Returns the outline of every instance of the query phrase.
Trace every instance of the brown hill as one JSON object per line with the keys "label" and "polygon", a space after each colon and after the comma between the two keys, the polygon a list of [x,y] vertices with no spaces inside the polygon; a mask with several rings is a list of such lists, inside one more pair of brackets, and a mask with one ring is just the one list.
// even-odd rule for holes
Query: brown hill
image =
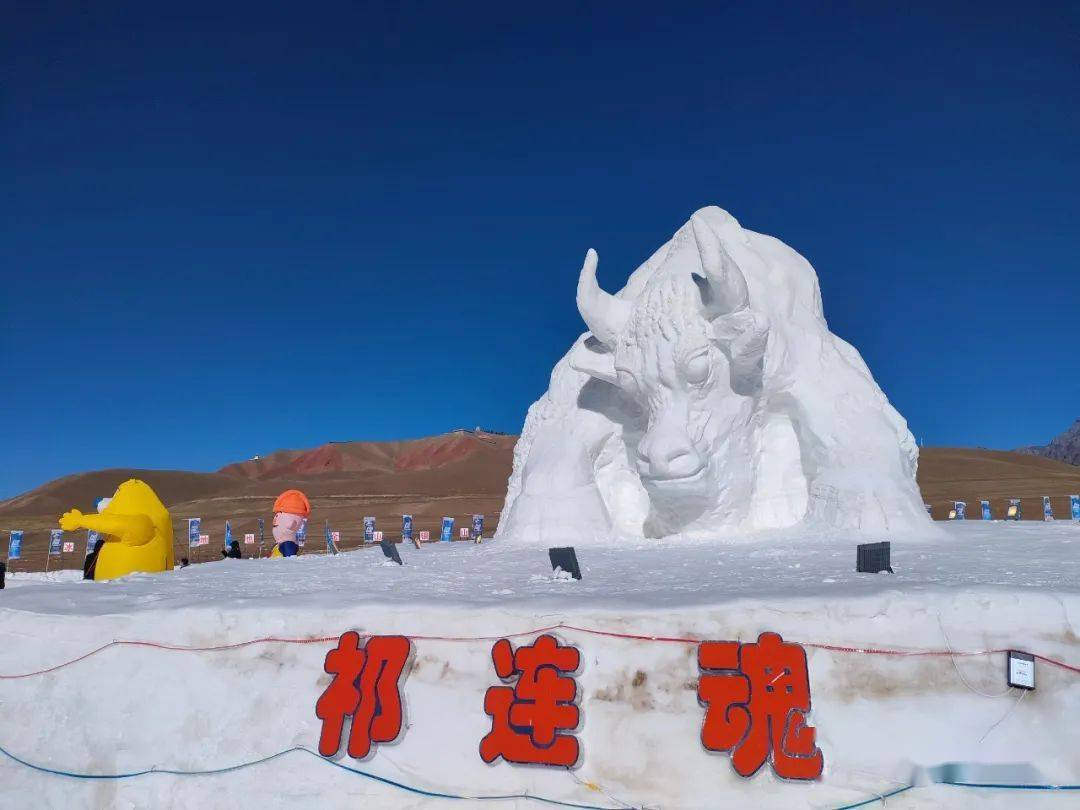
{"label": "brown hill", "polygon": [[208,497],[222,496],[243,486],[243,480],[223,474],[160,470],[125,469],[121,468],[73,474],[45,484],[33,490],[0,503],[0,516],[7,517],[22,515],[60,514],[72,508],[78,508],[83,511],[93,511],[94,504],[99,498],[111,495],[120,483],[132,478],[139,478],[151,486],[166,505],[186,502]]}
{"label": "brown hill", "polygon": [[511,452],[517,437],[478,431],[457,431],[439,436],[411,440],[380,442],[331,442],[309,450],[279,450],[270,455],[228,465],[218,471],[224,474],[241,476],[255,480],[264,480],[332,473],[364,473],[372,476],[439,469],[471,459],[478,472],[488,468],[486,462]]}
{"label": "brown hill", "polygon": [[993,518],[1003,518],[1009,498],[1022,498],[1024,519],[1042,519],[1042,495],[1050,496],[1055,515],[1059,518],[1069,516],[1069,494],[1080,494],[1080,467],[1037,456],[1014,452],[964,448],[923,448],[920,455],[918,481],[925,502],[931,504],[934,518],[945,519],[955,500],[967,501],[969,517],[979,517],[979,500],[990,499]]}
{"label": "brown hill", "polygon": [[[342,548],[357,547],[362,537],[362,516],[371,514],[390,537],[400,532],[401,513],[413,514],[417,532],[427,529],[436,539],[443,515],[452,516],[463,526],[473,514],[485,514],[486,533],[489,537],[497,522],[510,472],[516,437],[479,431],[461,431],[422,439],[385,442],[334,442],[309,450],[282,450],[253,460],[231,464],[214,473],[121,469],[78,474],[60,479],[0,504],[0,529],[22,529],[25,533],[22,559],[15,564],[15,570],[40,570],[45,564],[49,528],[56,528],[58,515],[71,508],[93,512],[94,502],[129,478],[141,478],[153,487],[173,515],[176,557],[189,556],[196,562],[218,559],[226,520],[230,520],[235,537],[242,541],[244,533],[257,533],[258,518],[269,519],[275,497],[286,488],[301,488],[312,502],[311,551],[324,548],[323,525],[342,533]],[[211,535],[211,546],[188,550],[186,542],[186,520],[191,517],[203,518],[202,531]],[[50,568],[81,566],[86,533],[76,534],[77,551],[50,562]],[[245,554],[256,553],[256,548],[244,548]],[[270,542],[268,520],[264,534]]]}
{"label": "brown hill", "polygon": [[[216,473],[137,470],[106,470],[67,476],[0,504],[0,530],[24,529],[24,558],[15,564],[17,570],[39,570],[44,567],[49,532],[62,512],[73,507],[90,512],[97,498],[112,493],[118,484],[130,477],[142,478],[154,488],[173,514],[177,557],[190,556],[195,561],[218,560],[226,520],[230,520],[236,540],[257,531],[258,518],[269,519],[275,496],[291,486],[307,492],[313,507],[309,552],[324,549],[323,526],[341,532],[343,549],[357,547],[362,539],[362,516],[371,514],[388,537],[399,537],[401,513],[413,514],[416,531],[427,530],[437,537],[442,515],[455,517],[461,527],[473,513],[485,514],[488,537],[497,523],[511,469],[515,437],[481,432],[457,432],[424,439],[386,442],[334,442],[309,450],[281,450],[264,457],[226,466]],[[934,518],[944,519],[954,500],[968,501],[970,517],[978,517],[978,500],[991,499],[994,517],[1002,517],[1009,497],[1024,498],[1024,519],[1041,519],[1041,496],[1050,494],[1056,515],[1068,516],[1068,495],[1080,492],[1080,468],[1044,458],[1012,452],[959,448],[923,448],[918,479],[925,501],[932,505]],[[202,517],[202,531],[211,535],[211,546],[188,550],[186,542],[186,519]],[[82,561],[85,537],[80,533],[76,552],[50,562],[51,567],[78,567]],[[256,553],[256,547],[244,547],[245,555]]]}

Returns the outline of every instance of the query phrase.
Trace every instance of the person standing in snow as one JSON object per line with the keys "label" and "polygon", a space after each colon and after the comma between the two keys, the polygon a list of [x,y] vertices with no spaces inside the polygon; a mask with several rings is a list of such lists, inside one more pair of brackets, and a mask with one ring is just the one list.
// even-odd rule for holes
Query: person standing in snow
{"label": "person standing in snow", "polygon": [[84,559],[83,570],[83,580],[95,580],[96,567],[99,554],[104,544],[104,537],[99,537],[96,541],[94,548]]}

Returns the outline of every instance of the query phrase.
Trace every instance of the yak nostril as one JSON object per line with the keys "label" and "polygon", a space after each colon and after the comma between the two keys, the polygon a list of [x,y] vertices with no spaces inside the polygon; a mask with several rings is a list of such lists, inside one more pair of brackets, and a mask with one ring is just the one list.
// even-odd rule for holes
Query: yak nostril
{"label": "yak nostril", "polygon": [[702,457],[689,441],[669,440],[673,437],[665,437],[668,441],[655,437],[651,440],[646,440],[640,443],[637,448],[639,472],[653,479],[678,478],[694,474],[703,466]]}

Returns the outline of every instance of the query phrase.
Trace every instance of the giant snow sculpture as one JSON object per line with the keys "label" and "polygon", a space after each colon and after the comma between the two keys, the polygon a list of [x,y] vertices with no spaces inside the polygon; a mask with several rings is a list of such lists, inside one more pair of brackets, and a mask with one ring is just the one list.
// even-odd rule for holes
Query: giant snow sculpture
{"label": "giant snow sculpture", "polygon": [[549,390],[530,408],[519,443],[497,536],[537,543],[600,542],[619,537],[731,537],[793,526],[860,534],[895,534],[926,527],[928,520],[915,481],[918,451],[904,419],[890,405],[855,348],[828,331],[815,272],[803,257],[776,239],[747,230],[725,211],[712,206],[701,210],[633,274],[622,291],[612,296],[597,286],[597,253],[589,250],[578,281],[577,306],[589,330],[552,371]]}

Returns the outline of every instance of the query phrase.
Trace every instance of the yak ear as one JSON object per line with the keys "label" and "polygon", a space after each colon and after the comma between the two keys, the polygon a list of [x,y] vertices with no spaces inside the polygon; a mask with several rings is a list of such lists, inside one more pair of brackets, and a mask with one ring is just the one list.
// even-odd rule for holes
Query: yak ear
{"label": "yak ear", "polygon": [[594,337],[590,337],[583,342],[576,345],[572,350],[569,357],[569,364],[573,369],[610,384],[617,385],[617,377],[615,369],[613,353],[602,343]]}

